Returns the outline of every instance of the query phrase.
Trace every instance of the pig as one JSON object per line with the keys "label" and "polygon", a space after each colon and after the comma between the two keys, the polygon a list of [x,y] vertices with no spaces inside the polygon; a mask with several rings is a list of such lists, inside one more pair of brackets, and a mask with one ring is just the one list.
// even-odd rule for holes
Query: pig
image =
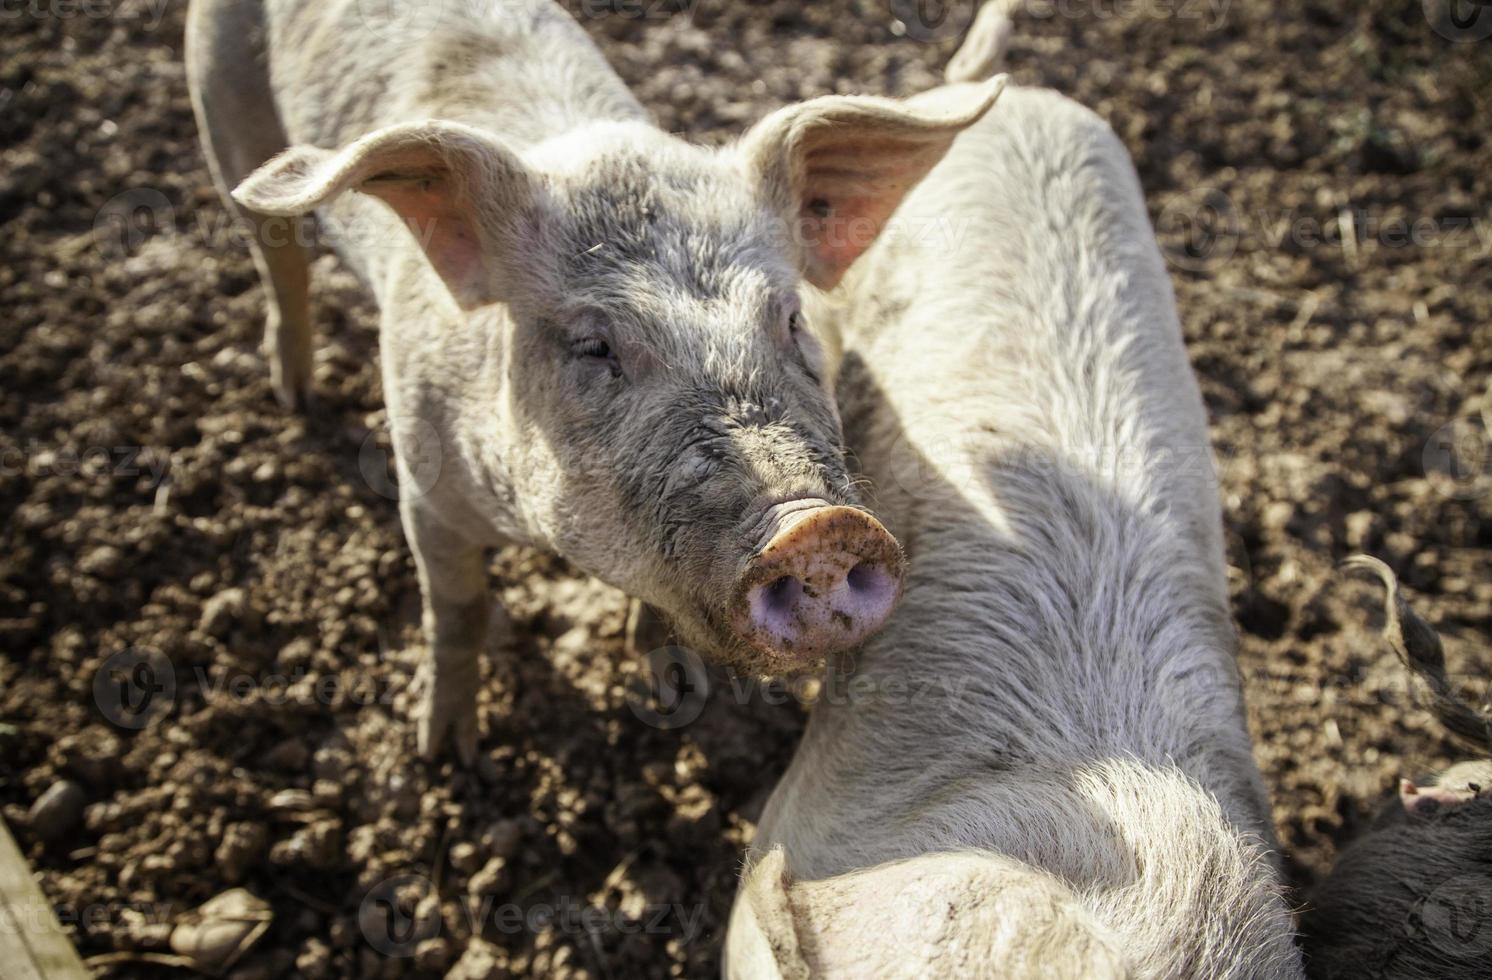
{"label": "pig", "polygon": [[[1457,763],[1436,776],[1401,780],[1397,796],[1384,805],[1367,830],[1341,853],[1327,877],[1313,890],[1301,923],[1310,976],[1326,979],[1369,977],[1426,980],[1433,978],[1492,978],[1492,760],[1484,757]],[[1481,754],[1492,752],[1492,718],[1458,698],[1446,676],[1442,646],[1434,630],[1407,604],[1392,570],[1377,558],[1355,555],[1345,566],[1377,575],[1385,585],[1385,638],[1425,689],[1433,711],[1449,732]]]}
{"label": "pig", "polygon": [[1097,115],[1051,90],[1011,87],[901,204],[907,227],[942,227],[943,233],[886,237],[871,247],[817,316],[843,352],[837,386],[847,443],[874,487],[876,512],[907,549],[908,569],[902,605],[878,636],[828,665],[850,677],[813,705],[802,742],[757,823],[728,926],[723,974],[733,978],[993,976],[1279,978],[1303,975],[1265,791],[1251,751],[1229,608],[1221,514],[1203,404],[1186,356],[1173,294],[1133,166],[1120,140]]}
{"label": "pig", "polygon": [[430,657],[417,735],[421,753],[433,756],[450,738],[467,761],[478,743],[475,688],[491,610],[485,552],[509,542],[548,550],[659,610],[682,642],[744,671],[788,674],[862,641],[884,621],[900,595],[900,546],[859,502],[845,463],[823,342],[803,311],[802,296],[833,287],[891,218],[901,199],[996,98],[992,85],[970,85],[922,100],[826,97],[776,110],[724,149],[697,146],[658,130],[573,19],[542,0],[415,6],[335,0],[192,0],[185,51],[192,101],[214,179],[230,208],[252,229],[252,253],[269,298],[265,342],[275,393],[292,409],[307,405],[312,367],[306,243],[298,219],[314,211],[333,246],[370,287],[380,311],[380,351],[404,530],[416,560]]}

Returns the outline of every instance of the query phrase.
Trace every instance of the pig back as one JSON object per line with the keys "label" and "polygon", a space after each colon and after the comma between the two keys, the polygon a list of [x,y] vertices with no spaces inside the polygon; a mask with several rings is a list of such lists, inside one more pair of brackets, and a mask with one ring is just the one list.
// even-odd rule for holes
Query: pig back
{"label": "pig back", "polygon": [[1020,517],[1015,483],[1050,488],[1053,481],[1076,480],[1075,494],[1106,498],[1114,511],[1179,517],[1214,602],[1225,606],[1225,572],[1215,470],[1201,397],[1185,352],[1174,297],[1129,155],[1113,131],[1095,113],[1052,91],[1011,87],[987,116],[959,138],[946,158],[906,200],[887,231],[855,269],[832,320],[846,354],[839,386],[847,438],[878,485],[880,510],[898,535],[917,537],[931,509],[928,494],[951,493],[960,501],[978,500],[984,517]]}

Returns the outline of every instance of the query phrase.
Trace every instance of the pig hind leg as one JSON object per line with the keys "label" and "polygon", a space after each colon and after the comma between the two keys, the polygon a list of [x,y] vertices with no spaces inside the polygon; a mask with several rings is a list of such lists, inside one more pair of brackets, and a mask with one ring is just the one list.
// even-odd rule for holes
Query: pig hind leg
{"label": "pig hind leg", "polygon": [[189,88],[203,148],[216,184],[227,208],[247,224],[253,260],[269,295],[264,346],[276,395],[288,409],[304,408],[310,392],[312,331],[309,313],[309,252],[302,232],[308,219],[265,216],[234,203],[229,192],[256,169],[288,146],[268,80],[262,3],[257,0],[192,0],[187,19],[185,55]]}

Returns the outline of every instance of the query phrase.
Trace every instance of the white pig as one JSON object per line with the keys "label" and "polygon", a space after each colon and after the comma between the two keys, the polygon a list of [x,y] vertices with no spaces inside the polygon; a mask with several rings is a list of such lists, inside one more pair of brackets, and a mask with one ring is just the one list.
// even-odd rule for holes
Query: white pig
{"label": "white pig", "polygon": [[900,593],[899,546],[859,504],[844,464],[824,353],[800,309],[799,289],[833,286],[885,225],[902,196],[994,101],[994,87],[972,85],[914,102],[834,96],[780,109],[724,149],[695,147],[656,128],[576,23],[548,0],[416,5],[330,0],[193,0],[186,33],[189,82],[206,152],[220,188],[253,230],[253,254],[270,299],[266,343],[276,394],[291,407],[304,405],[311,388],[307,256],[296,218],[315,210],[340,253],[369,284],[380,308],[382,369],[401,486],[401,517],[418,565],[432,666],[418,734],[427,756],[451,733],[464,759],[475,751],[477,664],[490,614],[485,550],[511,541],[551,550],[664,612],[683,642],[743,669],[790,672],[861,641],[883,622]]}
{"label": "white pig", "polygon": [[845,352],[838,387],[847,441],[878,488],[877,511],[908,551],[905,599],[887,626],[858,653],[833,662],[850,680],[814,706],[803,741],[759,822],[727,936],[727,977],[1180,977],[1248,980],[1300,976],[1301,962],[1276,865],[1270,811],[1247,731],[1226,587],[1220,511],[1203,404],[1187,360],[1172,292],[1133,167],[1122,143],[1097,115],[1048,90],[1008,89],[996,111],[964,133],[897,215],[911,227],[942,224],[946,233],[882,238],[850,273],[831,309]]}

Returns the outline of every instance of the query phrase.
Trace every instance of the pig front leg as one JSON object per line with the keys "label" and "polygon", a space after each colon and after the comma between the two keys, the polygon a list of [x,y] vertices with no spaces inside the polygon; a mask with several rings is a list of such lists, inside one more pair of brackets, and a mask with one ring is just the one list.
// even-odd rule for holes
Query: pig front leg
{"label": "pig front leg", "polygon": [[428,507],[407,502],[401,508],[406,535],[416,561],[423,602],[422,627],[430,651],[418,721],[418,750],[426,760],[436,757],[448,733],[463,764],[473,763],[479,737],[475,695],[480,680],[479,663],[486,644],[491,606],[487,581],[485,548],[447,525]]}

